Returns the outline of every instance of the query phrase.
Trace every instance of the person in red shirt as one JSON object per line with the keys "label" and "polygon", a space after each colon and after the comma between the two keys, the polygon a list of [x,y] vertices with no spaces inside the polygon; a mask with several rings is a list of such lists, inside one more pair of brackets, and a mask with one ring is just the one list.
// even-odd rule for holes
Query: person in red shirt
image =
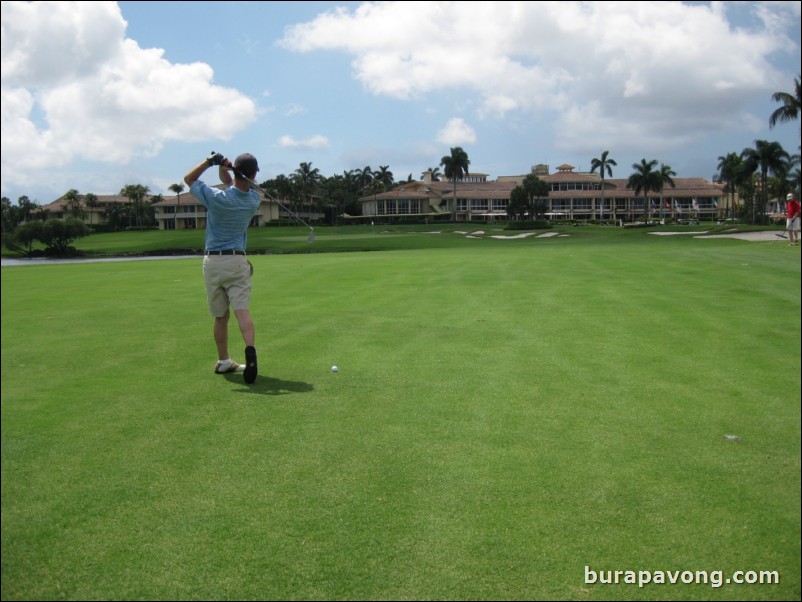
{"label": "person in red shirt", "polygon": [[793,194],[790,192],[787,196],[786,211],[787,223],[786,228],[789,234],[790,245],[797,246],[799,241],[800,223],[800,202],[796,200]]}

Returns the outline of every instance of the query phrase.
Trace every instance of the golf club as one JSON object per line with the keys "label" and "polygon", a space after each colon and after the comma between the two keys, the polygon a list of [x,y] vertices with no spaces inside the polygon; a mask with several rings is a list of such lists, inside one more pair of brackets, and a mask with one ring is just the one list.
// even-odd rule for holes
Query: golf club
{"label": "golf club", "polygon": [[[309,235],[306,242],[309,244],[313,243],[315,238],[313,227],[306,222],[298,215],[287,207],[276,198],[269,194],[254,181],[243,174],[232,165],[232,168],[238,176],[247,182],[250,186],[250,187],[263,194],[266,199],[274,201],[288,213],[298,221],[310,229]],[[213,150],[210,156],[215,156],[217,153]]]}

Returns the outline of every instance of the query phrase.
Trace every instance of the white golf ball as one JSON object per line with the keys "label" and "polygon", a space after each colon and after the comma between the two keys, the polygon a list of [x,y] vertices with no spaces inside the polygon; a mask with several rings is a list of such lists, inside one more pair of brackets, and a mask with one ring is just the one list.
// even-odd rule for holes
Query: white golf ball
{"label": "white golf ball", "polygon": [[335,364],[331,369],[332,372],[336,373],[338,372],[338,368]]}

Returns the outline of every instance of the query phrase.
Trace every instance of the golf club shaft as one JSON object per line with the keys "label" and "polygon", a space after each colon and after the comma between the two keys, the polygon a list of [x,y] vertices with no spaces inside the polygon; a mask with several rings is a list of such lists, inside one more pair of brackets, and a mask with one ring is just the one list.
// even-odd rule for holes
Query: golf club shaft
{"label": "golf club shaft", "polygon": [[287,207],[276,198],[269,194],[251,179],[243,175],[240,171],[233,168],[237,175],[247,182],[251,187],[260,192],[267,198],[275,202],[298,221],[307,227],[313,230],[312,226],[305,221],[298,215]]}

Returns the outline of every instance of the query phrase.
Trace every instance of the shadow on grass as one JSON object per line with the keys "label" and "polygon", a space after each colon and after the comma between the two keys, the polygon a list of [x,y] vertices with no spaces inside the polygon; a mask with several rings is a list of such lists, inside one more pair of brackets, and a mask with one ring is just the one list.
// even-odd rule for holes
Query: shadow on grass
{"label": "shadow on grass", "polygon": [[255,382],[250,385],[245,384],[241,373],[237,374],[228,374],[224,375],[227,380],[233,384],[243,387],[237,392],[248,393],[253,393],[265,395],[283,395],[297,393],[307,393],[314,390],[314,386],[308,383],[297,381],[289,381],[262,375],[257,375]]}

